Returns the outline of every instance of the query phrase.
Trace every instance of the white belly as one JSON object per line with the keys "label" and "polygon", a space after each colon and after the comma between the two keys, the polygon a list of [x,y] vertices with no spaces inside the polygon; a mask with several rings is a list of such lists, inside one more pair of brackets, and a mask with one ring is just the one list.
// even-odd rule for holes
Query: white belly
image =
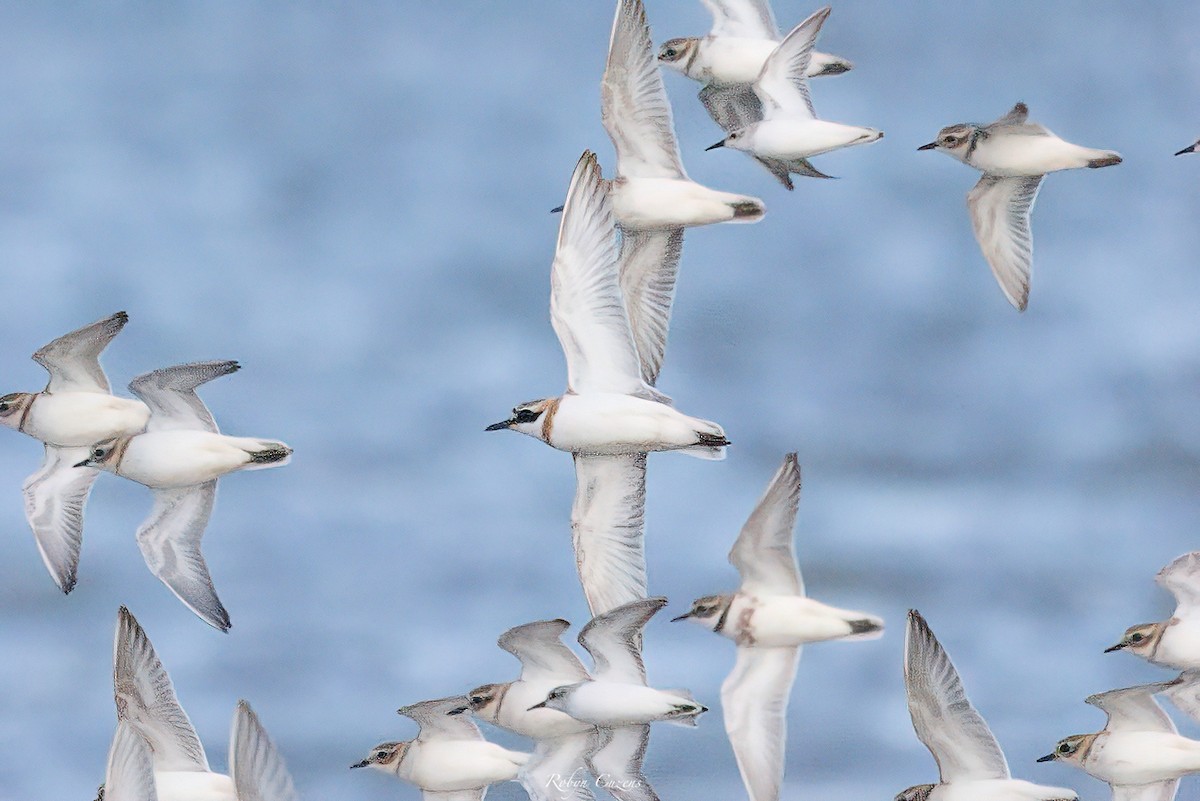
{"label": "white belly", "polygon": [[760,122],[753,130],[753,150],[756,155],[785,160],[811,157],[849,146],[876,141],[882,135],[877,130],[819,120],[778,120]]}
{"label": "white belly", "polygon": [[[883,621],[868,613],[836,608],[807,597],[797,596],[749,596],[738,593],[731,606],[725,627],[721,633],[743,645],[754,647],[792,647],[809,643],[848,638],[854,636],[863,639],[881,637]],[[870,621],[879,626],[879,631],[856,633],[850,621]]]}
{"label": "white belly", "polygon": [[492,743],[480,740],[433,740],[426,742],[414,742],[402,761],[398,776],[426,790],[441,792],[476,789],[497,782],[515,779],[519,768],[530,758],[528,754],[510,751]]}
{"label": "white belly", "polygon": [[679,715],[679,706],[694,706],[695,702],[675,694],[639,685],[598,681],[584,683],[570,695],[568,713],[578,720],[604,727],[643,724]]}
{"label": "white belly", "polygon": [[928,801],[1069,801],[1078,797],[1075,791],[1064,788],[1037,785],[1024,780],[1002,779],[967,781],[938,785],[931,793]]}
{"label": "white belly", "polygon": [[241,444],[242,439],[208,432],[190,431],[149,432],[132,438],[118,468],[119,474],[132,480],[154,488],[186,487],[203,483],[243,467],[249,462],[249,455]]}
{"label": "white belly", "polygon": [[179,771],[159,772],[155,771],[156,789],[159,801],[237,801],[233,782],[229,776],[210,772],[187,772]]}
{"label": "white belly", "polygon": [[575,734],[590,730],[592,726],[580,722],[561,711],[544,707],[530,711],[529,707],[545,701],[549,692],[559,686],[575,683],[576,679],[564,678],[560,681],[518,682],[511,684],[503,697],[495,723],[512,732],[534,739],[546,739]]}
{"label": "white belly", "polygon": [[723,436],[723,430],[716,424],[683,415],[667,405],[630,396],[604,393],[564,396],[553,419],[550,440],[552,446],[566,451],[599,454],[616,454],[679,449],[697,445],[699,431]]}
{"label": "white belly", "polygon": [[1200,668],[1200,623],[1194,621],[1190,622],[1181,622],[1167,627],[1151,660],[1155,664],[1182,670]]}
{"label": "white belly", "polygon": [[1111,784],[1137,785],[1178,778],[1190,773],[1200,772],[1200,742],[1165,732],[1110,732],[1097,738],[1084,763],[1085,770],[1093,776]]}
{"label": "white belly", "polygon": [[115,437],[132,435],[143,431],[149,418],[149,409],[139,401],[115,397],[106,393],[78,392],[65,392],[39,395],[32,404],[24,431],[45,443],[67,447],[86,447]]}
{"label": "white belly", "polygon": [[702,73],[704,78],[718,84],[744,84],[756,81],[766,60],[775,49],[778,42],[768,39],[757,39],[721,37],[714,39],[702,39],[696,65]]}
{"label": "white belly", "polygon": [[648,178],[628,176],[614,181],[611,195],[614,213],[623,227],[639,230],[648,230],[703,225],[724,222],[756,222],[764,213],[762,202],[756,198],[709,189],[691,181],[671,178]]}
{"label": "white belly", "polygon": [[976,149],[971,158],[971,164],[986,173],[1004,176],[1034,176],[1060,170],[1086,167],[1089,161],[1102,156],[1105,152],[1079,146],[1062,140],[1055,136],[1036,136],[1000,135],[984,141]]}

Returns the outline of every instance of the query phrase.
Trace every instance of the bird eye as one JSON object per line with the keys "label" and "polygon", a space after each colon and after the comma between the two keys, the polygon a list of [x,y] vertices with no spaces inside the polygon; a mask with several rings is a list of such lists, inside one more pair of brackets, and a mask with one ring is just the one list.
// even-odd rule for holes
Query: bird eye
{"label": "bird eye", "polygon": [[668,57],[673,58],[677,55],[677,51],[673,48],[667,48],[665,51],[665,55]]}
{"label": "bird eye", "polygon": [[8,411],[10,407],[7,402],[0,402],[0,413],[4,413]]}
{"label": "bird eye", "polygon": [[1140,642],[1144,639],[1144,635],[1140,633],[1136,633],[1130,636],[1130,642],[1136,643]]}
{"label": "bird eye", "polygon": [[92,457],[98,459],[103,458],[106,453],[105,449],[101,448],[95,448],[92,452]]}
{"label": "bird eye", "polygon": [[387,756],[387,752],[383,750],[376,752],[375,759],[385,759]]}
{"label": "bird eye", "polygon": [[535,412],[529,409],[522,409],[516,412],[515,419],[517,423],[528,423],[536,421],[540,414],[540,412]]}
{"label": "bird eye", "polygon": [[1074,750],[1072,744],[1065,742],[1059,745],[1058,752],[1061,754],[1070,754]]}

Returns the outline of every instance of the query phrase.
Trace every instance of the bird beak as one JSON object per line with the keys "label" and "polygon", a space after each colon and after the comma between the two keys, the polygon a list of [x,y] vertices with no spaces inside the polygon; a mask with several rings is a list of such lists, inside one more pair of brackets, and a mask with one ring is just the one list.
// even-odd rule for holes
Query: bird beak
{"label": "bird beak", "polygon": [[725,140],[722,140],[706,148],[705,147],[705,152],[713,150],[717,148],[725,147]]}
{"label": "bird beak", "polygon": [[1036,761],[1040,763],[1045,762],[1053,761],[1057,758],[1055,754],[1051,753],[1038,758]]}
{"label": "bird beak", "polygon": [[547,701],[543,701],[530,707],[529,707],[527,711],[532,711],[541,708],[545,708],[547,704]]}
{"label": "bird beak", "polygon": [[552,209],[551,209],[550,213],[554,214],[563,212],[563,211],[565,207],[563,206],[559,206]]}
{"label": "bird beak", "polygon": [[512,419],[500,422],[485,427],[485,431],[493,431],[511,428],[516,422]]}
{"label": "bird beak", "polygon": [[1200,143],[1196,143],[1181,150],[1174,154],[1176,156],[1185,154],[1195,152],[1198,144]]}
{"label": "bird beak", "polygon": [[448,715],[458,715],[466,712],[472,708],[468,705],[452,709],[447,712]]}
{"label": "bird beak", "polygon": [[1127,642],[1120,642],[1103,650],[1105,654],[1123,649],[1127,647]]}
{"label": "bird beak", "polygon": [[371,763],[367,758],[361,761],[350,766],[350,769],[354,769],[366,767]]}
{"label": "bird beak", "polygon": [[91,458],[88,458],[72,466],[76,468],[86,467],[90,466],[91,462]]}
{"label": "bird beak", "polygon": [[922,151],[934,149],[938,146],[936,142],[932,142],[921,146],[917,148],[918,151]]}
{"label": "bird beak", "polygon": [[689,610],[689,612],[671,619],[670,622],[676,622],[684,620],[689,618],[693,615]]}

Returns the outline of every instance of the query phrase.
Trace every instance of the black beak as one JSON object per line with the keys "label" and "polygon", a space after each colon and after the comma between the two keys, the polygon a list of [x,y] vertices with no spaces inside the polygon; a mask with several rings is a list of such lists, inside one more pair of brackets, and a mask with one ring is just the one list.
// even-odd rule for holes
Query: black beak
{"label": "black beak", "polygon": [[365,759],[361,761],[350,766],[350,769],[354,769],[366,767],[370,764],[370,760]]}
{"label": "black beak", "polygon": [[468,705],[452,709],[447,712],[448,715],[458,715],[466,712],[472,708]]}
{"label": "black beak", "polygon": [[556,213],[560,213],[564,210],[564,206],[559,206],[552,209],[551,209],[550,213],[554,214]]}
{"label": "black beak", "polygon": [[676,622],[684,620],[689,618],[693,615],[689,610],[689,612],[671,619],[670,622]]}
{"label": "black beak", "polygon": [[1109,647],[1104,649],[1104,653],[1108,653],[1117,651],[1123,649],[1127,647],[1127,643],[1121,642]]}
{"label": "black beak", "polygon": [[90,459],[86,459],[72,466],[76,468],[86,467],[90,465]]}
{"label": "black beak", "polygon": [[527,711],[532,711],[541,708],[545,708],[547,704],[547,701],[543,701],[530,707]]}
{"label": "black beak", "polygon": [[1036,761],[1040,763],[1045,762],[1053,761],[1057,758],[1055,754],[1051,753],[1038,758]]}
{"label": "black beak", "polygon": [[1185,154],[1195,152],[1198,144],[1194,144],[1175,153],[1176,156]]}
{"label": "black beak", "polygon": [[725,147],[725,140],[722,140],[706,148],[705,147],[705,152],[713,150],[717,148]]}
{"label": "black beak", "polygon": [[515,421],[511,419],[486,426],[485,431],[493,431],[511,428]]}
{"label": "black beak", "polygon": [[932,142],[921,146],[917,148],[918,151],[922,151],[934,149],[938,146],[936,142]]}

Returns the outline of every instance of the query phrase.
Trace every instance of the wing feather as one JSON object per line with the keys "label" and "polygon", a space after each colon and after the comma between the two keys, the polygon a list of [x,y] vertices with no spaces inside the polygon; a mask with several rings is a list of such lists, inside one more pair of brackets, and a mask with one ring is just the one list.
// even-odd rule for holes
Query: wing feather
{"label": "wing feather", "polygon": [[970,703],[956,669],[924,619],[916,610],[910,610],[905,642],[905,681],[909,710],[917,736],[930,751],[938,763],[942,784],[963,780],[1008,779],[1010,775],[1005,757],[987,724]]}
{"label": "wing feather", "polygon": [[74,467],[89,456],[90,448],[61,448],[46,444],[42,468],[27,478],[23,486],[26,518],[34,534],[39,551],[46,566],[59,588],[66,594],[75,587],[82,540],[82,530],[84,510],[90,491],[99,471],[88,467]]}
{"label": "wing feather", "polygon": [[642,770],[650,732],[650,725],[642,725],[601,729],[599,746],[586,758],[589,769],[599,779],[603,777],[602,786],[619,801],[658,801],[658,797]]}
{"label": "wing feather", "polygon": [[801,652],[801,648],[778,648],[738,647],[735,667],[722,685],[721,695],[726,731],[750,801],[778,801],[784,772],[786,741],[786,711]]}
{"label": "wing feather", "polygon": [[742,529],[729,555],[729,560],[737,569],[742,579],[742,589],[749,592],[786,595],[804,595],[804,586],[796,558],[794,544],[794,533],[801,488],[801,477],[797,454],[793,452],[787,455]]}
{"label": "wing feather", "polygon": [[1178,778],[1165,781],[1142,785],[1112,785],[1112,801],[1173,801],[1178,787]]}
{"label": "wing feather", "polygon": [[771,8],[767,0],[702,0],[713,16],[714,20],[710,35],[717,37],[760,39],[776,41],[781,37]]}
{"label": "wing feather", "polygon": [[1146,684],[1095,694],[1085,699],[1087,703],[1104,711],[1107,717],[1104,731],[1159,732],[1176,734],[1177,730],[1173,722],[1153,696],[1158,693],[1169,690],[1176,686],[1177,680]]}
{"label": "wing feather", "polygon": [[574,455],[577,485],[572,511],[571,524],[578,573],[589,607],[594,617],[624,604],[646,597],[647,583],[644,549],[644,516],[646,453],[612,456]]}
{"label": "wing feather", "polygon": [[578,640],[592,657],[595,665],[592,675],[595,680],[644,685],[646,681],[645,667],[641,655],[641,633],[648,620],[668,602],[664,597],[654,597],[625,604],[593,618],[580,632]]}
{"label": "wing feather", "polygon": [[237,801],[297,801],[298,797],[291,777],[283,760],[257,716],[246,701],[239,700],[231,727],[229,760],[231,776],[234,782]]}
{"label": "wing feather", "polygon": [[532,758],[517,777],[532,801],[592,801],[595,797],[590,788],[591,783],[586,766],[586,755],[594,748],[597,735],[594,730],[578,734],[538,741]]}
{"label": "wing feather", "polygon": [[617,155],[617,177],[622,178],[632,176],[642,178],[686,178],[681,161],[674,129],[671,109],[654,52],[642,0],[618,0],[611,36],[609,53],[602,83],[602,122],[612,141]]}
{"label": "wing feather", "polygon": [[398,714],[411,718],[419,725],[420,731],[417,740],[426,741],[431,739],[448,740],[484,740],[483,736],[477,726],[466,712],[469,708],[469,699],[465,696],[452,696],[445,698],[425,701],[403,707],[398,710]]}
{"label": "wing feather", "polygon": [[1200,611],[1200,551],[1194,551],[1176,558],[1156,575],[1156,582],[1175,597],[1177,606],[1175,615],[1179,617],[1188,617]]}
{"label": "wing feather", "polygon": [[218,377],[235,372],[241,367],[236,361],[211,361],[179,365],[153,371],[138,376],[129,384],[129,389],[151,409],[151,417],[146,431],[181,430],[203,430],[218,434],[218,428],[210,412],[195,392],[195,388]]}
{"label": "wing feather", "polygon": [[57,338],[34,353],[32,358],[50,373],[50,379],[45,391],[50,393],[70,391],[110,392],[109,383],[99,362],[100,354],[128,321],[128,315],[122,311]]}
{"label": "wing feather", "polygon": [[497,641],[499,647],[515,656],[522,664],[521,681],[535,682],[544,677],[556,680],[570,676],[575,681],[585,681],[590,678],[579,658],[562,642],[561,637],[571,624],[566,620],[556,619],[528,623],[508,629]]}
{"label": "wing feather", "polygon": [[754,92],[762,102],[764,116],[767,120],[777,116],[785,116],[791,119],[815,119],[816,115],[808,86],[807,77],[815,42],[822,26],[830,12],[829,7],[824,7],[811,15],[788,34],[767,59],[753,87]]}
{"label": "wing feather", "polygon": [[1001,177],[992,175],[984,175],[968,195],[968,205],[976,238],[989,265],[1002,290],[1012,305],[1022,312],[1027,307],[1031,276],[1032,258],[1031,212],[1044,176]]}
{"label": "wing feather", "polygon": [[108,757],[103,796],[104,801],[158,801],[151,753],[146,742],[128,721],[119,721]]}
{"label": "wing feather", "polygon": [[664,360],[670,319],[683,243],[683,228],[647,231],[622,231],[619,274],[621,289],[640,365],[642,381],[650,387],[655,385]]}
{"label": "wing feather", "polygon": [[136,538],[148,567],[181,601],[206,622],[225,632],[230,626],[229,616],[218,597],[201,550],[201,541],[214,505],[217,481],[213,480],[193,487],[154,490],[154,505],[150,515],[137,531]]}
{"label": "wing feather", "polygon": [[122,606],[119,611],[114,644],[114,693],[119,721],[129,722],[146,741],[152,751],[155,770],[162,771],[208,772],[209,768],[203,747],[187,715],[177,700],[171,680],[143,629],[126,607]]}

